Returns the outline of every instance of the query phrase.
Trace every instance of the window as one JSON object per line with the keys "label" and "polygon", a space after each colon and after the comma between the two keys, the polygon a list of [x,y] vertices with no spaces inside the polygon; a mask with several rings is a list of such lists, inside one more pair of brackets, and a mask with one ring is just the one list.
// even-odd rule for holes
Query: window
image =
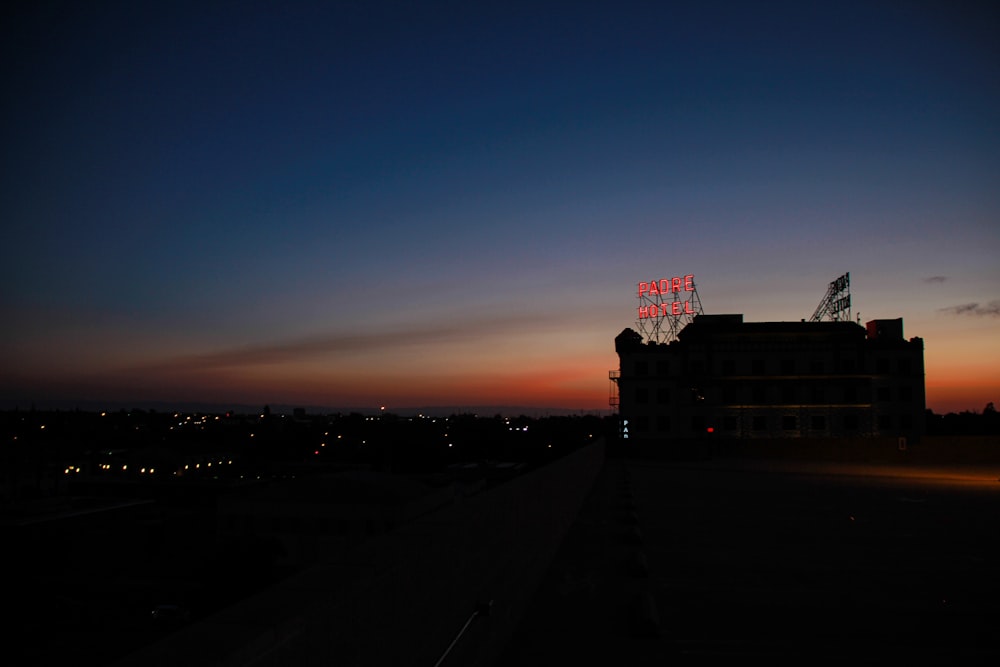
{"label": "window", "polygon": [[668,433],[671,429],[671,422],[669,417],[661,415],[657,417],[657,430],[661,432]]}
{"label": "window", "polygon": [[793,430],[797,429],[797,416],[787,415],[782,417],[782,430]]}
{"label": "window", "polygon": [[881,386],[876,388],[876,395],[877,401],[882,402],[886,402],[890,400],[890,388],[885,386]]}
{"label": "window", "polygon": [[669,404],[670,400],[670,389],[663,387],[658,387],[656,394],[656,399],[658,404],[663,405]]}
{"label": "window", "polygon": [[826,431],[826,417],[823,415],[813,415],[811,417],[810,424],[811,430],[818,431]]}
{"label": "window", "polygon": [[891,429],[892,421],[891,416],[887,414],[880,414],[877,418],[878,429],[882,431]]}
{"label": "window", "polygon": [[781,394],[783,403],[790,404],[795,402],[795,387],[789,384],[784,384],[781,388]]}
{"label": "window", "polygon": [[911,375],[911,364],[909,359],[900,359],[898,362],[898,371],[900,375]]}
{"label": "window", "polygon": [[722,363],[722,375],[734,375],[736,372],[736,365],[734,359],[725,359]]}
{"label": "window", "polygon": [[857,415],[852,414],[848,414],[843,416],[843,426],[846,431],[857,431],[859,428],[859,420]]}
{"label": "window", "polygon": [[780,361],[781,374],[786,375],[790,375],[794,374],[795,370],[795,365],[794,360],[790,359],[784,359]]}
{"label": "window", "polygon": [[647,404],[649,401],[649,391],[647,387],[636,387],[635,392],[635,398],[637,404]]}
{"label": "window", "polygon": [[756,375],[763,375],[765,372],[765,363],[763,359],[753,359],[751,365],[752,373]]}
{"label": "window", "polygon": [[644,361],[635,361],[635,372],[636,376],[643,377],[648,376],[648,362]]}
{"label": "window", "polygon": [[752,429],[755,431],[763,431],[767,429],[767,417],[762,415],[757,415],[752,417]]}
{"label": "window", "polygon": [[810,363],[810,372],[814,374],[823,374],[825,371],[825,366],[823,360],[812,360]]}
{"label": "window", "polygon": [[876,372],[880,374],[888,374],[890,371],[890,364],[889,359],[885,358],[878,358],[876,361]]}
{"label": "window", "polygon": [[657,376],[661,377],[665,377],[669,375],[669,371],[670,367],[669,362],[664,360],[660,360],[656,362],[656,372]]}
{"label": "window", "polygon": [[898,388],[899,396],[899,400],[905,402],[909,402],[912,398],[912,388],[909,386],[901,386]]}
{"label": "window", "polygon": [[723,417],[723,429],[726,431],[736,431],[738,428],[738,421],[737,417],[731,415]]}

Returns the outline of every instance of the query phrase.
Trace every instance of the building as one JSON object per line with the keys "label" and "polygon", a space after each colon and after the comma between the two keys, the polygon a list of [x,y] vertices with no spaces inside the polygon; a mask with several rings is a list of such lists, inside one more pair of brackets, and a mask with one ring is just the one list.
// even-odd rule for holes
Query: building
{"label": "building", "polygon": [[903,339],[903,320],[873,320],[864,327],[849,321],[744,322],[742,315],[697,315],[670,343],[646,342],[638,332],[627,328],[614,339],[620,362],[619,371],[612,371],[613,388],[612,403],[619,405],[623,438],[646,441],[689,440],[695,438],[832,438],[872,436],[918,439],[923,432],[925,408],[923,342],[921,338]]}

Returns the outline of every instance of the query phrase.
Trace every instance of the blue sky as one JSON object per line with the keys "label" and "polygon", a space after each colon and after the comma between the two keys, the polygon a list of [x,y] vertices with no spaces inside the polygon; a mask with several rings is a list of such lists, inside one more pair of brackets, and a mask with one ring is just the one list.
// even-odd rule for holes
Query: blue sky
{"label": "blue sky", "polygon": [[812,315],[830,280],[850,270],[855,309],[865,319],[904,317],[906,335],[925,338],[929,406],[938,410],[975,409],[1000,398],[1000,217],[1000,67],[997,10],[989,3],[902,2],[246,3],[51,3],[23,3],[4,12],[2,211],[5,232],[0,303],[8,323],[0,337],[0,395],[9,401],[94,399],[279,403],[345,406],[485,403],[607,409],[607,371],[617,366],[612,338],[635,320],[635,282],[693,272],[706,312],[743,312],[748,320],[795,320]]}

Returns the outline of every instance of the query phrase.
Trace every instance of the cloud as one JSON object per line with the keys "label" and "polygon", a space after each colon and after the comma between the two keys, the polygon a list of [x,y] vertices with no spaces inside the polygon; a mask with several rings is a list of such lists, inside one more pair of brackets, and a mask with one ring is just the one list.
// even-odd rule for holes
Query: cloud
{"label": "cloud", "polygon": [[135,370],[154,371],[204,371],[212,369],[253,366],[308,360],[320,357],[388,350],[417,345],[436,345],[469,342],[484,342],[501,337],[507,338],[520,335],[565,328],[567,320],[534,314],[505,314],[492,317],[403,325],[370,331],[339,332],[298,339],[268,342],[172,358]]}
{"label": "cloud", "polygon": [[940,284],[945,282],[949,279],[945,276],[936,275],[934,276],[925,277],[924,282],[930,284]]}
{"label": "cloud", "polygon": [[1000,300],[993,300],[988,304],[982,305],[977,302],[973,302],[939,309],[943,312],[955,315],[961,315],[977,317],[1000,317]]}

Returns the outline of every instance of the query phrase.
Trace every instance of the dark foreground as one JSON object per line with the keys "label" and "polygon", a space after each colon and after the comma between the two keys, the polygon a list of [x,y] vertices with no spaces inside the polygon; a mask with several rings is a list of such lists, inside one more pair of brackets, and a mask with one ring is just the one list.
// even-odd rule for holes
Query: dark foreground
{"label": "dark foreground", "polygon": [[750,659],[792,663],[995,664],[1000,657],[1000,470],[992,468],[945,469],[778,463],[625,461],[610,459],[555,560],[530,610],[498,664],[504,666],[565,664],[712,664]]}

